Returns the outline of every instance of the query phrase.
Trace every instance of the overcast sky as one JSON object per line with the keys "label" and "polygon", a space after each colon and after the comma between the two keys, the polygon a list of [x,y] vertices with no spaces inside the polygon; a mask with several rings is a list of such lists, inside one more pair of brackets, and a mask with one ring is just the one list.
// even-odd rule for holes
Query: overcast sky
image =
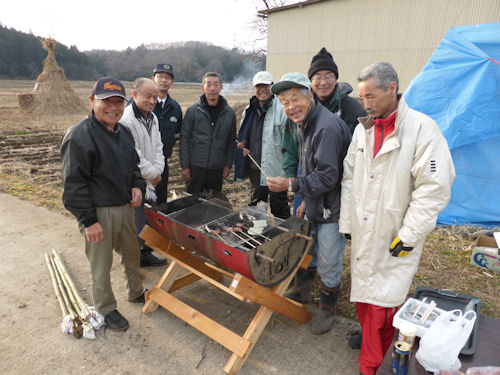
{"label": "overcast sky", "polygon": [[4,26],[44,37],[50,36],[67,46],[76,45],[80,51],[95,49],[111,49],[120,50],[154,42],[164,43],[191,40],[204,41],[230,48],[239,47],[248,50],[253,49],[253,44],[258,35],[250,27],[250,22],[261,8],[259,1],[249,0],[164,0],[160,1],[70,0],[4,0],[0,7],[0,21]]}

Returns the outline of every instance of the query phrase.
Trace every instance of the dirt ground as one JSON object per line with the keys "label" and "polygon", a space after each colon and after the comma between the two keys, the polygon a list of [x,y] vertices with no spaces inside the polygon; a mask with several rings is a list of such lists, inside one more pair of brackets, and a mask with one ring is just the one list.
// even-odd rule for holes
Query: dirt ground
{"label": "dirt ground", "polygon": [[[77,339],[60,331],[61,316],[42,255],[55,248],[61,253],[77,287],[86,301],[90,301],[87,292],[89,287],[88,264],[83,251],[83,244],[75,220],[0,192],[0,250],[2,257],[0,264],[0,284],[3,290],[0,296],[0,331],[3,337],[0,341],[0,374],[224,374],[223,368],[231,354],[228,350],[161,308],[149,315],[142,314],[140,305],[127,302],[118,255],[112,269],[112,281],[119,309],[129,320],[131,326],[124,334],[102,329],[96,333],[96,340]],[[276,374],[302,375],[307,374],[358,374],[357,359],[359,352],[348,347],[346,338],[349,331],[356,327],[356,322],[339,316],[331,332],[320,336],[311,335],[307,325],[302,325],[281,316],[274,314],[239,374],[245,375]],[[201,281],[175,293],[177,297],[241,335],[258,307],[241,303],[205,282]],[[158,280],[164,268],[141,269],[145,287],[152,287]]]}

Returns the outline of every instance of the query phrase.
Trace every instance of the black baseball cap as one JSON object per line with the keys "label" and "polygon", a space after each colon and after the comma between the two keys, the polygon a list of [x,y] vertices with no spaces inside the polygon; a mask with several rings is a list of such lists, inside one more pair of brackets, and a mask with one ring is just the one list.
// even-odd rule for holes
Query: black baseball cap
{"label": "black baseball cap", "polygon": [[153,72],[153,77],[156,73],[163,72],[167,73],[170,74],[173,80],[174,76],[172,65],[168,64],[157,64],[154,69]]}
{"label": "black baseball cap", "polygon": [[93,87],[91,95],[98,99],[104,99],[115,96],[121,97],[127,99],[126,97],[125,88],[123,84],[118,80],[112,77],[102,77],[96,81]]}

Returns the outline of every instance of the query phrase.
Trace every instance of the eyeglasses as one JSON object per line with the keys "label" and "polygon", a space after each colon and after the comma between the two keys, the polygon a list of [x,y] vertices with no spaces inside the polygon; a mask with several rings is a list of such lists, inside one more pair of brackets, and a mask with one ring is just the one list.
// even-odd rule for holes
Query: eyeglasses
{"label": "eyeglasses", "polygon": [[336,78],[335,74],[331,73],[330,73],[323,76],[318,75],[314,75],[311,79],[311,82],[318,83],[324,80],[324,81],[329,82],[333,82]]}

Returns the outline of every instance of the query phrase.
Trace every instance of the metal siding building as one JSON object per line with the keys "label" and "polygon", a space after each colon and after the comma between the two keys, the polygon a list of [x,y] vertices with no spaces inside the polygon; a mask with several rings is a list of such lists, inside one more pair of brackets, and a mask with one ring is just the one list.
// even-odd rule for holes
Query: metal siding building
{"label": "metal siding building", "polygon": [[418,74],[450,27],[474,24],[500,22],[500,0],[312,0],[267,11],[268,15],[268,39],[267,70],[271,72],[277,81],[283,74],[293,71],[307,73],[312,57],[324,46],[332,53],[334,60],[339,68],[339,81],[349,82],[357,93],[356,75],[361,69],[374,62],[388,61],[395,67],[400,79],[400,91],[404,91],[414,77]]}

